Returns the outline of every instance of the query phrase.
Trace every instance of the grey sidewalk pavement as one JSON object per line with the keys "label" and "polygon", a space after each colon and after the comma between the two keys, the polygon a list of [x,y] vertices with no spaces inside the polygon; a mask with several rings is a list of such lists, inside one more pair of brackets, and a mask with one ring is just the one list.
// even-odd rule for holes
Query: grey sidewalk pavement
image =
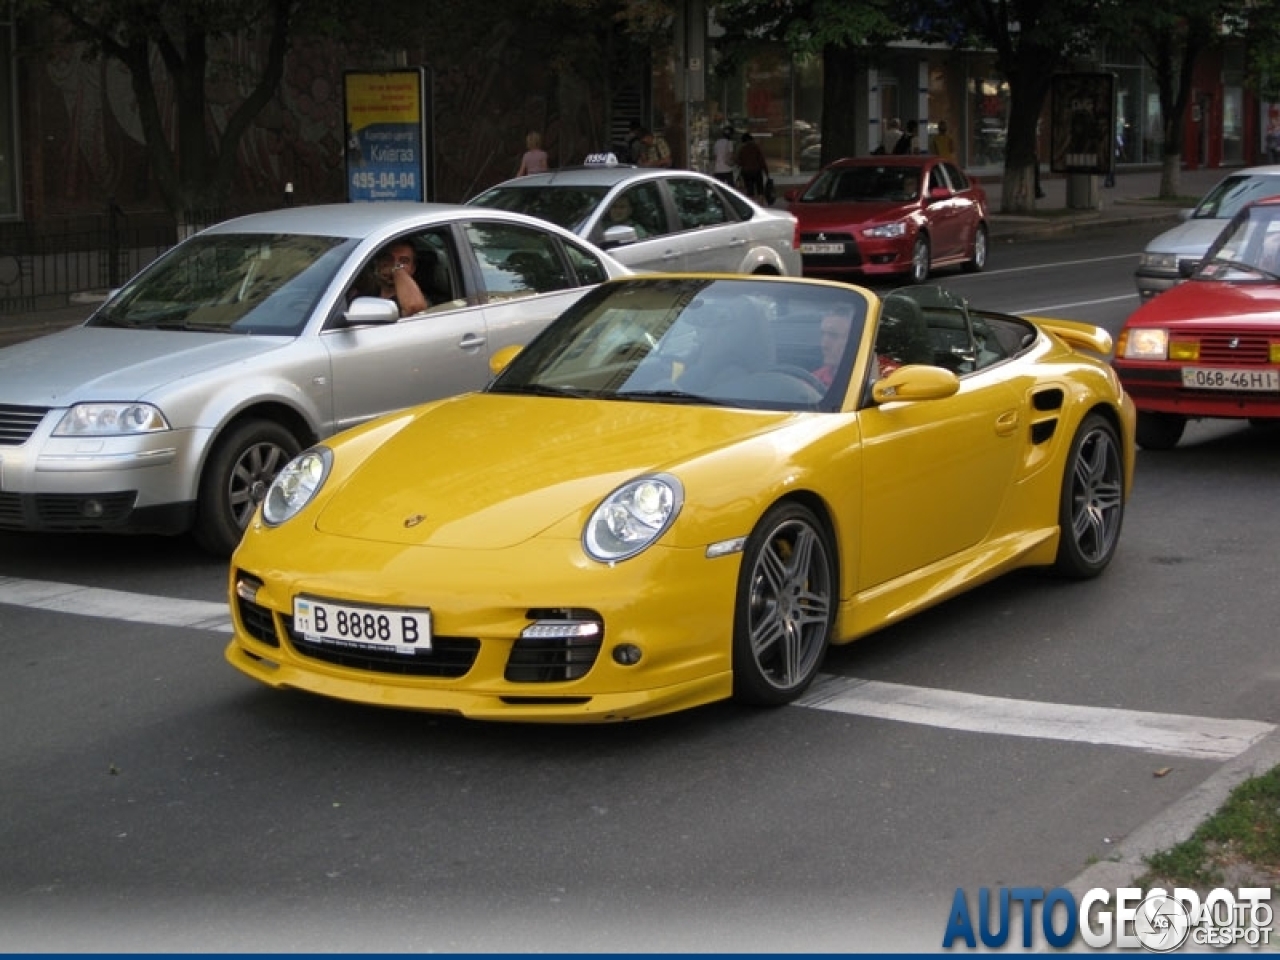
{"label": "grey sidewalk pavement", "polygon": [[[1152,202],[1159,192],[1160,174],[1158,168],[1119,173],[1115,188],[1103,188],[1099,177],[1097,210],[1066,210],[1067,180],[1050,174],[1041,180],[1045,195],[1033,215],[1015,216],[999,213],[1003,183],[998,179],[982,179],[990,200],[991,237],[994,244],[1014,242],[1021,237],[1037,236],[1117,224],[1150,222],[1152,236],[1177,220],[1179,207]],[[30,311],[0,314],[0,345],[46,334],[80,323],[89,316],[103,297],[103,291],[87,291],[68,296],[67,303]],[[1188,197],[1200,197],[1231,171],[1226,168],[1182,170],[1179,194]],[[807,177],[779,178],[779,193],[807,182]],[[785,209],[785,201],[779,199],[776,206]]]}

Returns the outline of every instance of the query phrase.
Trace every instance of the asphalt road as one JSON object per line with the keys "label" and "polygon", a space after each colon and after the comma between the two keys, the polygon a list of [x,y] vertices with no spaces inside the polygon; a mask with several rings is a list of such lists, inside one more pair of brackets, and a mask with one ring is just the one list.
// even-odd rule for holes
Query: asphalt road
{"label": "asphalt road", "polygon": [[[807,703],[766,712],[721,705],[632,725],[583,728],[513,727],[362,708],[260,688],[225,665],[225,565],[208,561],[184,540],[0,536],[0,628],[9,667],[1,674],[0,950],[608,951],[939,950],[956,888],[1070,884],[1262,745],[1280,719],[1280,671],[1274,659],[1280,514],[1274,507],[1280,430],[1196,424],[1176,451],[1141,455],[1119,555],[1100,580],[1069,585],[1032,573],[1015,574],[828,656],[824,681]],[[981,305],[1094,320],[1114,330],[1136,303],[1130,274],[1150,229],[1120,228],[996,247],[989,273],[936,278]],[[938,491],[964,510],[964,491]]]}

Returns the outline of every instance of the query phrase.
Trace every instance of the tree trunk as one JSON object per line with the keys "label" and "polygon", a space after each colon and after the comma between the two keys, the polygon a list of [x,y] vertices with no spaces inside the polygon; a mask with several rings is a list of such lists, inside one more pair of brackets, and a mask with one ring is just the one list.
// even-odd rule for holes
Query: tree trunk
{"label": "tree trunk", "polygon": [[828,44],[823,49],[824,70],[822,119],[821,124],[822,136],[820,162],[822,166],[842,157],[855,155],[857,151],[857,127],[856,112],[849,106],[857,102],[856,84],[857,52],[853,47]]}
{"label": "tree trunk", "polygon": [[1180,196],[1180,175],[1183,156],[1179,153],[1165,153],[1162,157],[1160,188],[1159,197],[1163,199],[1173,199]]}

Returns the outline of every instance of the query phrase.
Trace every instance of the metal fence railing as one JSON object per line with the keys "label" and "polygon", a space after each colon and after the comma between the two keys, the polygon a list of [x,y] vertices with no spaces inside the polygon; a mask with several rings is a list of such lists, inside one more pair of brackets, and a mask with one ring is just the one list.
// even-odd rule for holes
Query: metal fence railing
{"label": "metal fence railing", "polygon": [[[63,221],[34,223],[0,222],[0,316],[65,305],[70,295],[88,292],[108,291],[120,285],[177,242],[179,231],[170,217],[131,217],[112,204],[102,215],[70,218]],[[198,227],[219,221],[220,217],[212,214],[197,217]],[[193,225],[184,230],[184,235],[198,228]]]}

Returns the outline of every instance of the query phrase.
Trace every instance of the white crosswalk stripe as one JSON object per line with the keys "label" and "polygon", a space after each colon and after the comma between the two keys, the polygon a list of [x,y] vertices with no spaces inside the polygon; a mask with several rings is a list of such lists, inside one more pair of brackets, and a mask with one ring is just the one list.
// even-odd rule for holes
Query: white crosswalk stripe
{"label": "white crosswalk stripe", "polygon": [[[1275,730],[1275,725],[1243,719],[1225,719],[1020,700],[838,676],[823,675],[795,705],[799,707],[970,732],[1124,747],[1158,754],[1224,761],[1238,755]],[[226,603],[177,599],[47,581],[0,577],[0,603],[61,613],[222,633],[231,632],[230,616]]]}

